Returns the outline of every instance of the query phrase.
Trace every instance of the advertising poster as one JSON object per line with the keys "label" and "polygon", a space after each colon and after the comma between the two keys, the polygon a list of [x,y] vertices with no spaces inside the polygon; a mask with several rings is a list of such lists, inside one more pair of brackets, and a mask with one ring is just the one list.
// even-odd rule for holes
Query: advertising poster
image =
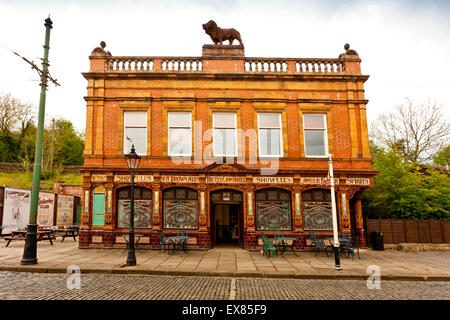
{"label": "advertising poster", "polygon": [[55,194],[47,193],[39,193],[38,211],[37,218],[37,222],[38,226],[52,226],[53,224],[54,214]]}
{"label": "advertising poster", "polygon": [[30,204],[31,192],[27,190],[5,188],[4,200],[4,204],[3,219],[2,224],[4,227],[2,234],[6,234],[16,230],[24,230],[29,222],[29,216]]}
{"label": "advertising poster", "polygon": [[74,204],[74,197],[70,196],[58,195],[57,210],[57,216],[56,225],[61,226],[66,226],[71,225],[73,224]]}

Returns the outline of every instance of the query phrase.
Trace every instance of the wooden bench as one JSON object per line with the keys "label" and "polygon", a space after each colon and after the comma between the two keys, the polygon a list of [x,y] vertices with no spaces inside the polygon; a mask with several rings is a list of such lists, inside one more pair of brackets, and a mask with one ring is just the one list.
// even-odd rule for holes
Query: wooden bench
{"label": "wooden bench", "polygon": [[4,236],[3,238],[8,241],[9,242],[7,242],[5,247],[9,247],[8,246],[12,240],[25,240],[25,236],[21,235],[12,235],[10,236]]}

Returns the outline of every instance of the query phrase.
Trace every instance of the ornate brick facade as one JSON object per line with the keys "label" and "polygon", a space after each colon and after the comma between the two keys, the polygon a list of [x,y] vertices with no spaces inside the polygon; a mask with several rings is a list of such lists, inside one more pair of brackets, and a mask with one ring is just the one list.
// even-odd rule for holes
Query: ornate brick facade
{"label": "ornate brick facade", "polygon": [[[305,115],[322,115],[325,120],[325,144],[333,159],[339,230],[346,233],[358,234],[364,244],[361,205],[361,195],[366,188],[371,186],[374,173],[371,167],[366,118],[366,103],[363,84],[369,77],[360,73],[360,59],[354,50],[349,50],[335,59],[245,58],[243,46],[204,45],[202,57],[118,57],[96,47],[90,58],[90,71],[82,74],[88,80],[86,138],[83,167],[83,206],[79,248],[101,247],[105,248],[124,247],[124,242],[120,235],[129,233],[127,228],[119,228],[119,212],[126,203],[119,208],[119,192],[129,186],[129,173],[124,156],[130,150],[124,150],[125,143],[124,129],[126,112],[146,112],[146,119],[141,119],[146,131],[144,150],[136,176],[136,187],[152,191],[142,203],[152,203],[147,213],[148,225],[136,229],[136,233],[143,235],[141,247],[159,248],[158,230],[170,236],[183,228],[191,237],[189,247],[201,249],[211,248],[231,234],[237,238],[237,243],[246,249],[257,249],[260,231],[272,235],[277,232],[296,237],[298,250],[305,246],[308,233],[313,231],[320,235],[332,235],[328,222],[329,187],[327,181],[328,157],[307,156],[305,152],[305,129],[303,120]],[[213,114],[222,112],[233,113],[236,118],[237,156],[225,158],[213,155],[212,139]],[[185,112],[191,115],[192,156],[175,157],[168,155],[168,116],[169,112]],[[258,114],[279,114],[282,156],[273,158],[261,157],[259,147]],[[196,224],[175,227],[167,221],[174,200],[170,200],[180,188],[185,188],[184,200],[176,200],[178,205],[189,204]],[[234,220],[235,234],[225,228],[225,235],[220,232],[218,216],[223,209],[226,220]],[[308,223],[318,225],[317,230],[304,228]],[[269,166],[276,169],[267,176]],[[313,200],[320,196],[322,200]]]}

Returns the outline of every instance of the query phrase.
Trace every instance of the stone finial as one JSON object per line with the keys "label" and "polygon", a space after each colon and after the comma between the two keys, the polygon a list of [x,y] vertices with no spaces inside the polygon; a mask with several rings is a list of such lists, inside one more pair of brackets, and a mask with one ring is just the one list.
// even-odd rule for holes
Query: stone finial
{"label": "stone finial", "polygon": [[97,47],[93,49],[91,55],[96,56],[111,56],[111,53],[109,51],[105,51],[106,43],[103,41],[100,42],[100,47]]}
{"label": "stone finial", "polygon": [[350,46],[347,42],[344,46],[345,51],[346,50],[345,54],[348,55],[358,55],[358,54],[355,50],[351,49],[350,50]]}
{"label": "stone finial", "polygon": [[345,53],[340,54],[339,57],[340,58],[344,58],[346,56],[354,56],[359,57],[358,53],[354,50],[349,48],[351,47],[350,46],[347,42],[344,46],[345,51],[346,49]]}

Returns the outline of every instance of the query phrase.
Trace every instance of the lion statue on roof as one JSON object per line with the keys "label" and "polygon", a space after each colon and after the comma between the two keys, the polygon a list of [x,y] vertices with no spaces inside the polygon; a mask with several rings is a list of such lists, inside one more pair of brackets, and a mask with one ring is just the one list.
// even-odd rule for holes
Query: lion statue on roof
{"label": "lion statue on roof", "polygon": [[215,45],[219,44],[222,45],[222,42],[227,40],[229,41],[229,45],[233,45],[232,44],[234,40],[238,40],[241,46],[243,45],[239,32],[233,28],[227,29],[223,29],[217,26],[217,24],[212,20],[210,20],[210,21],[202,25],[205,31],[211,38]]}

